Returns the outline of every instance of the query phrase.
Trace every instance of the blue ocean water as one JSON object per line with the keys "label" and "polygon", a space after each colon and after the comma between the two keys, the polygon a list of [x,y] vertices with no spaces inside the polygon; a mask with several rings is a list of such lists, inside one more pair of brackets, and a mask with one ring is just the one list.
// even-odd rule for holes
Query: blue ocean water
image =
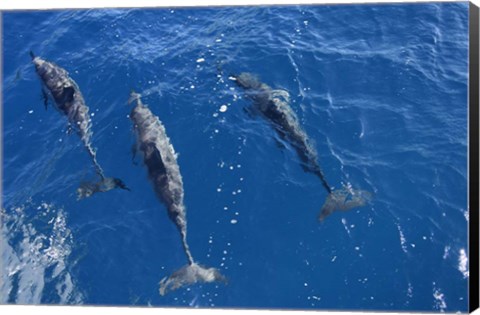
{"label": "blue ocean water", "polygon": [[[24,304],[67,304],[354,310],[468,311],[467,179],[468,2],[457,3],[190,8],[29,11],[3,12],[3,161],[1,229],[2,274],[0,302]],[[177,153],[184,183],[188,225],[188,241],[194,257],[199,263],[219,269],[229,280],[228,284],[197,284],[159,296],[158,281],[187,263],[176,228],[169,219],[164,205],[157,200],[143,166],[132,163],[131,148],[134,140],[127,102],[131,88],[143,94],[143,100],[162,121]],[[370,191],[375,195],[367,206],[332,214],[321,224],[317,216],[327,195],[317,177],[303,171],[292,147],[279,148],[275,131],[265,119],[249,117],[243,110],[252,105],[228,75],[245,71],[257,74],[267,85],[290,92],[291,105],[318,152],[318,160],[332,187],[350,186]],[[108,176],[120,177],[133,191],[112,190],[77,202],[75,191],[81,181],[95,178],[94,169],[76,134],[67,134],[67,119],[52,108],[44,109],[39,79],[29,57],[30,50],[66,69],[79,86],[90,109],[97,157]]]}

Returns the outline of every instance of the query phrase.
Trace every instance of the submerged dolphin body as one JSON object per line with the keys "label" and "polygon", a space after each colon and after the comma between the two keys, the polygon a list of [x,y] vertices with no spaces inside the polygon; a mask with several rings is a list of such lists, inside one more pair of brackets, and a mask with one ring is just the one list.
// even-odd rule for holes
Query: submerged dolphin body
{"label": "submerged dolphin body", "polygon": [[301,127],[297,116],[289,105],[289,95],[287,91],[281,90],[275,90],[263,83],[259,81],[257,77],[249,73],[242,73],[233,77],[238,86],[244,89],[247,97],[253,101],[254,109],[270,122],[280,137],[289,143],[295,150],[301,160],[303,169],[316,175],[320,180],[328,195],[318,217],[320,221],[324,220],[326,216],[337,210],[348,210],[355,207],[363,206],[372,198],[369,192],[361,190],[354,190],[350,188],[343,188],[337,191],[333,191],[331,187],[327,182],[325,177],[318,163],[318,157],[316,151],[305,132]]}
{"label": "submerged dolphin body", "polygon": [[91,158],[97,174],[100,178],[100,182],[83,182],[77,190],[78,199],[88,197],[97,192],[105,192],[115,188],[119,188],[129,190],[123,182],[117,178],[111,178],[105,177],[103,170],[97,161],[96,157],[96,153],[92,146],[91,141],[92,134],[91,127],[91,119],[89,115],[89,109],[85,103],[84,99],[75,81],[70,78],[67,71],[53,63],[36,56],[31,52],[32,61],[35,66],[37,73],[42,81],[42,89],[45,108],[47,109],[49,97],[52,99],[57,110],[68,118],[69,127],[76,131],[88,153]]}
{"label": "submerged dolphin body", "polygon": [[177,160],[177,156],[164,127],[158,117],[153,114],[147,106],[142,103],[139,94],[132,92],[129,102],[137,102],[130,114],[136,135],[136,148],[142,153],[144,163],[147,169],[149,178],[159,199],[166,205],[169,217],[176,226],[181,236],[183,248],[188,260],[188,264],[175,272],[169,277],[163,278],[160,282],[159,295],[164,295],[168,292],[184,286],[200,282],[212,282],[217,281],[226,282],[226,278],[215,268],[207,268],[196,263],[193,258],[187,243],[187,231],[186,208],[184,204],[184,191],[182,178]]}

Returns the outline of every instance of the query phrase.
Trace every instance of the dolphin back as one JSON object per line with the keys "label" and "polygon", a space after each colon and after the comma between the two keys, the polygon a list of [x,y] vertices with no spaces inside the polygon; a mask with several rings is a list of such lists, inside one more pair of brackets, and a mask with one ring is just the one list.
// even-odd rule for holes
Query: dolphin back
{"label": "dolphin back", "polygon": [[159,292],[162,296],[166,294],[171,291],[175,290],[179,288],[197,283],[203,283],[220,282],[227,283],[227,279],[215,268],[208,268],[195,263],[193,263],[185,266],[178,270],[168,277],[163,278],[160,282]]}

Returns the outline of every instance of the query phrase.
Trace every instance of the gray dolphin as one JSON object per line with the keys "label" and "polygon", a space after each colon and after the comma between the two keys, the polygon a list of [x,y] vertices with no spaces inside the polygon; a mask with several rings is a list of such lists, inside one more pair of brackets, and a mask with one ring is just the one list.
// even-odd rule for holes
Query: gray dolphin
{"label": "gray dolphin", "polygon": [[278,135],[292,146],[298,155],[301,161],[303,169],[316,175],[320,180],[328,195],[318,217],[320,221],[336,210],[348,210],[355,207],[364,206],[371,198],[371,193],[363,190],[354,190],[348,187],[334,191],[328,183],[325,176],[318,163],[318,155],[307,135],[300,125],[298,117],[289,105],[289,93],[284,90],[275,90],[266,84],[261,82],[255,75],[248,73],[240,73],[242,74],[230,76],[238,86],[244,89],[247,97],[253,102],[255,112],[259,113],[272,124]]}
{"label": "gray dolphin", "polygon": [[226,282],[226,278],[215,268],[207,268],[196,263],[193,258],[187,243],[187,231],[186,208],[184,204],[184,191],[182,178],[177,160],[177,155],[168,137],[164,126],[157,116],[153,114],[147,106],[143,104],[139,94],[132,92],[128,103],[137,102],[130,114],[136,135],[136,149],[134,153],[138,150],[142,154],[144,163],[147,169],[149,178],[158,197],[166,206],[169,217],[176,226],[180,234],[184,251],[187,257],[188,264],[172,274],[170,277],[166,277],[161,280],[159,291],[160,295],[164,295],[168,292],[184,286],[200,282],[212,282],[217,281]]}
{"label": "gray dolphin", "polygon": [[88,197],[98,192],[105,192],[115,188],[130,190],[120,179],[105,177],[103,170],[97,161],[96,157],[96,153],[92,146],[91,141],[92,134],[91,127],[91,119],[89,115],[89,109],[86,104],[78,86],[75,81],[71,78],[66,70],[53,63],[36,56],[30,51],[31,58],[37,73],[42,81],[42,90],[45,108],[47,109],[49,98],[53,99],[53,102],[57,110],[68,118],[69,126],[69,130],[75,130],[91,158],[97,174],[100,178],[100,182],[83,182],[77,190],[78,199]]}

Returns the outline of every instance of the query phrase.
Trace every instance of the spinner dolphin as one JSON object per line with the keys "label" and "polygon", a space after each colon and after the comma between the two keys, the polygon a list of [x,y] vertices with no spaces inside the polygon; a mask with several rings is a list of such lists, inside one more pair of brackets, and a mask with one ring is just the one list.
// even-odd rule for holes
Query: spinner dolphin
{"label": "spinner dolphin", "polygon": [[30,52],[31,57],[37,73],[42,81],[42,90],[45,107],[47,110],[49,99],[52,99],[55,107],[60,113],[67,117],[69,124],[69,130],[75,130],[80,138],[94,165],[97,174],[101,180],[97,182],[83,182],[77,190],[78,199],[88,197],[98,192],[105,192],[115,188],[130,190],[120,179],[114,178],[106,177],[102,168],[96,158],[96,153],[92,146],[91,140],[92,136],[91,126],[91,119],[88,113],[89,109],[85,102],[81,92],[75,81],[71,78],[66,70],[51,62],[45,60],[37,56]]}
{"label": "spinner dolphin", "polygon": [[207,268],[196,263],[193,258],[187,242],[187,229],[186,208],[184,204],[184,191],[182,178],[177,160],[177,155],[168,137],[164,126],[157,116],[155,116],[147,106],[143,104],[139,94],[132,92],[129,103],[136,102],[130,114],[136,135],[136,149],[142,154],[144,163],[147,169],[149,179],[158,198],[165,204],[169,217],[176,226],[180,234],[184,251],[187,257],[188,264],[175,272],[171,276],[163,278],[160,282],[159,295],[164,295],[168,292],[184,286],[200,282],[212,282],[217,281],[226,282],[226,278],[215,268]]}
{"label": "spinner dolphin", "polygon": [[318,155],[307,135],[301,126],[298,117],[289,105],[289,93],[284,90],[275,90],[266,84],[261,82],[257,77],[249,73],[240,73],[242,74],[232,76],[237,85],[244,89],[247,97],[253,102],[254,110],[259,113],[273,126],[280,138],[286,141],[296,152],[301,160],[302,168],[306,171],[312,173],[318,177],[328,194],[325,202],[318,217],[322,222],[328,215],[337,210],[347,210],[357,207],[364,206],[371,198],[371,193],[363,190],[356,190],[346,187],[334,191],[328,183],[324,174],[318,162]]}

